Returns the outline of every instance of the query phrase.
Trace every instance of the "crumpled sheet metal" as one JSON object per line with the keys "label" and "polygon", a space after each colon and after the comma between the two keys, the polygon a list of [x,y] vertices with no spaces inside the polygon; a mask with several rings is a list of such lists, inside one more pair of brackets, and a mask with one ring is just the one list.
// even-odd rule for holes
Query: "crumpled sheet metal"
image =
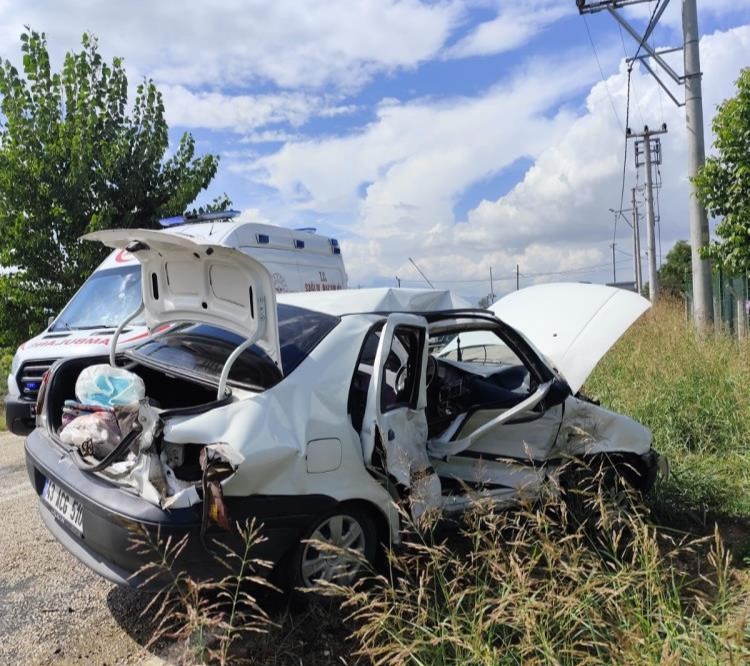
{"label": "crumpled sheet metal", "polygon": [[652,433],[648,428],[627,416],[613,412],[586,401],[571,397],[565,403],[565,416],[557,443],[550,456],[561,455],[580,456],[615,451],[645,455],[651,449]]}

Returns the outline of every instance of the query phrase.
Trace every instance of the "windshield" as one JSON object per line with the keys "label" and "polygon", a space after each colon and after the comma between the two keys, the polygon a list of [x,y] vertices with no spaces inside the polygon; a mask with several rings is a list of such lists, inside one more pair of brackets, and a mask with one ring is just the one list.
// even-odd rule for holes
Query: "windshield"
{"label": "windshield", "polygon": [[[448,359],[483,364],[516,364],[520,362],[517,356],[494,331],[476,330],[465,332],[455,336],[450,336],[451,340],[437,351],[437,356]],[[431,338],[431,347],[433,342]]]}
{"label": "windshield", "polygon": [[[141,265],[134,266],[122,267],[94,272],[75,295],[55,321],[51,330],[56,331],[117,327],[127,316],[137,309],[141,301]],[[144,325],[146,321],[140,318],[132,323],[135,325]]]}
{"label": "windshield", "polygon": [[[231,353],[244,341],[243,337],[221,328],[205,324],[180,324],[149,340],[128,353],[132,357],[148,358],[160,364],[180,369],[199,376],[213,383],[218,382],[224,364]],[[289,375],[336,325],[340,319],[329,315],[285,304],[277,305],[281,359],[284,376]],[[233,364],[228,383],[254,389],[267,389],[282,380],[282,374],[267,354],[255,345],[242,353]]]}

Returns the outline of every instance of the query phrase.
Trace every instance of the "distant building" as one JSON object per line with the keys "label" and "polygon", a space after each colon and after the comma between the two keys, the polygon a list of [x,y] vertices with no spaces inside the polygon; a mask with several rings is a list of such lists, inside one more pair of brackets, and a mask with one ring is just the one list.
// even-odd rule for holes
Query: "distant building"
{"label": "distant building", "polygon": [[614,287],[626,290],[637,293],[636,285],[634,281],[624,281],[620,282],[607,283],[607,286]]}

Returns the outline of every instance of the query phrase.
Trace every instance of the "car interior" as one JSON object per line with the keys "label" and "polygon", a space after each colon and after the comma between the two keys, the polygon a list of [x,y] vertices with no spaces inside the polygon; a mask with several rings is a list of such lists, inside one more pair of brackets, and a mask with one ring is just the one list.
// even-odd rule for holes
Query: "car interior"
{"label": "car interior", "polygon": [[[448,336],[442,331],[430,335],[426,374],[428,438],[437,437],[446,431],[459,417],[463,417],[460,428],[455,431],[452,438],[465,436],[488,420],[488,411],[495,414],[518,404],[530,395],[534,388],[529,371],[522,361],[504,341],[497,335],[479,345],[472,345],[441,353],[440,347],[434,344],[435,338],[443,342],[461,337],[461,331],[454,331]],[[397,329],[386,360],[381,409],[385,411],[408,404],[417,389],[421,358],[414,329],[404,326]],[[349,397],[349,412],[353,427],[360,433],[382,327],[371,329],[364,342],[352,382]]]}

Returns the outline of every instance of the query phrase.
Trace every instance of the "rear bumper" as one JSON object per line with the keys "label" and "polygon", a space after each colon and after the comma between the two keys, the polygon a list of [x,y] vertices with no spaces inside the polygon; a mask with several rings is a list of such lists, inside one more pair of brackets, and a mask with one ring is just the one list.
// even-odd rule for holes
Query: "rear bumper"
{"label": "rear bumper", "polygon": [[[133,548],[133,537],[144,529],[153,537],[179,539],[187,535],[187,545],[177,562],[178,568],[196,578],[204,579],[226,574],[227,570],[218,564],[215,556],[224,552],[212,542],[217,541],[239,549],[240,541],[236,532],[226,532],[211,526],[206,531],[205,546],[200,537],[202,504],[182,509],[166,511],[99,477],[82,471],[42,429],[35,429],[26,440],[26,463],[31,482],[38,496],[41,516],[50,531],[67,550],[96,573],[117,584],[138,587],[146,577],[137,573],[156,556]],[[270,496],[250,495],[246,497],[225,497],[231,520],[243,522],[253,517],[263,526],[262,533],[266,540],[256,545],[250,555],[276,564],[294,547],[313,520],[336,504],[334,499],[324,495],[290,496]],[[52,480],[83,506],[83,534],[79,535],[59,521],[40,497],[47,479]]]}
{"label": "rear bumper", "polygon": [[6,425],[7,429],[13,433],[20,436],[25,436],[31,433],[35,426],[36,406],[35,401],[27,400],[11,395],[7,395],[4,400]]}

